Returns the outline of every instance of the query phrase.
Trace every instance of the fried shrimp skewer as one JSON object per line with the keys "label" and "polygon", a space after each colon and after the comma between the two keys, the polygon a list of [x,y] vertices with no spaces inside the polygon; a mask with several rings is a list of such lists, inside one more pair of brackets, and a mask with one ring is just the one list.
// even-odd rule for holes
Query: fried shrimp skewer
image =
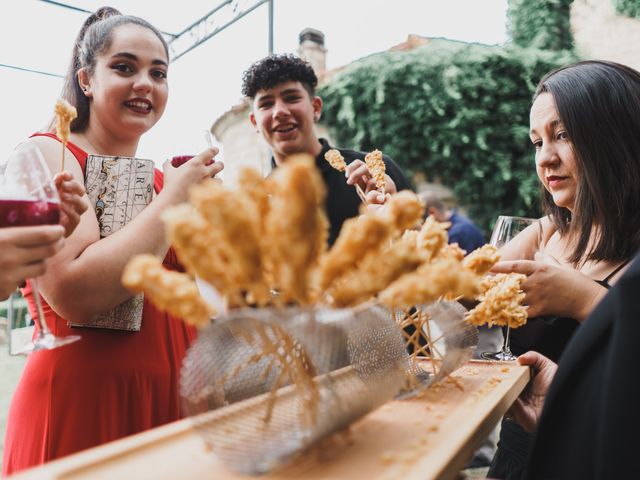
{"label": "fried shrimp skewer", "polygon": [[[344,158],[339,151],[335,149],[331,149],[325,153],[325,158],[332,167],[337,170],[341,172],[345,171],[347,166]],[[356,183],[355,186],[357,193],[364,205],[368,204],[365,193],[362,189],[359,184]]]}
{"label": "fried shrimp skewer", "polygon": [[194,187],[190,191],[190,202],[209,224],[212,230],[224,239],[223,243],[215,243],[210,245],[210,250],[228,250],[228,254],[224,256],[227,260],[227,271],[230,279],[240,292],[245,291],[251,292],[251,301],[261,306],[267,304],[270,299],[269,290],[263,272],[263,262],[260,241],[260,232],[261,226],[260,213],[252,196],[246,191],[231,192],[213,179],[209,179]]}
{"label": "fried shrimp skewer", "polygon": [[486,244],[472,252],[464,259],[463,263],[464,267],[473,271],[479,275],[484,275],[489,272],[492,267],[497,263],[500,257],[495,246]]}
{"label": "fried shrimp skewer", "polygon": [[491,326],[496,325],[517,328],[525,324],[528,317],[526,308],[522,305],[525,295],[521,288],[522,283],[527,279],[525,275],[514,273],[500,274],[484,278],[481,283],[481,289],[483,293],[477,298],[481,301],[476,307],[467,313],[466,321],[476,326],[485,325]]}
{"label": "fried shrimp skewer", "polygon": [[[243,306],[244,302],[240,289],[233,276],[230,261],[234,256],[233,249],[221,231],[212,227],[202,215],[193,207],[187,204],[182,204],[169,209],[162,214],[162,218],[165,223],[168,237],[175,248],[181,262],[190,274],[200,277],[215,287],[224,297],[229,307]],[[215,248],[210,247],[215,244]]]}
{"label": "fried shrimp skewer", "polygon": [[380,192],[384,194],[386,181],[385,176],[386,167],[385,166],[382,155],[382,152],[376,149],[365,156],[365,163],[376,183],[376,187]]}
{"label": "fried shrimp skewer", "polygon": [[76,108],[63,99],[59,99],[56,103],[54,110],[56,117],[56,132],[58,137],[62,143],[62,149],[61,166],[60,171],[64,171],[65,161],[65,152],[70,133],[70,124],[77,116]]}
{"label": "fried shrimp skewer", "polygon": [[460,296],[467,298],[472,298],[479,292],[479,277],[472,272],[463,268],[458,260],[451,259],[444,259],[431,263],[422,264],[415,272],[405,274],[380,293],[379,300],[382,304],[392,308],[404,308],[409,305],[420,305],[429,303],[447,295]]}
{"label": "fried shrimp skewer", "polygon": [[328,221],[322,207],[325,197],[325,187],[311,156],[300,154],[287,158],[287,168],[278,168],[270,178],[273,190],[269,209],[265,223],[265,238],[268,243],[265,248],[269,263],[272,268],[275,285],[284,303],[295,302],[305,305],[311,302],[311,284],[320,259],[327,247]]}
{"label": "fried shrimp skewer", "polygon": [[158,308],[183,319],[188,323],[197,327],[203,327],[209,324],[211,316],[216,312],[211,306],[200,297],[198,287],[189,275],[164,269],[161,260],[153,255],[146,254],[134,257],[127,265],[122,277],[123,286],[138,293],[144,293]]}

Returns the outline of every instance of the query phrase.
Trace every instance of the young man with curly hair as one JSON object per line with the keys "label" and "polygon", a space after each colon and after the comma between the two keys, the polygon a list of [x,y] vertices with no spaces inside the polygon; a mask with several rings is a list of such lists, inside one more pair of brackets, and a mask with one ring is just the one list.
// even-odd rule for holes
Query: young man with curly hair
{"label": "young man with curly hair", "polygon": [[[314,124],[321,118],[323,100],[314,93],[318,80],[310,64],[292,54],[268,56],[250,66],[243,76],[242,94],[251,100],[250,121],[270,146],[273,154],[272,166],[277,167],[290,155],[298,153],[308,153],[316,158],[316,163],[327,188],[327,213],[330,223],[329,244],[334,242],[344,221],[359,214],[361,202],[354,187],[357,182],[365,191],[368,203],[383,203],[387,197],[375,190],[375,184],[363,161],[366,152],[343,149],[338,149],[347,163],[346,173],[342,173],[331,167],[324,157],[325,153],[332,148],[327,140],[316,135]],[[384,160],[386,167],[386,194],[412,188],[394,161],[385,156]]]}

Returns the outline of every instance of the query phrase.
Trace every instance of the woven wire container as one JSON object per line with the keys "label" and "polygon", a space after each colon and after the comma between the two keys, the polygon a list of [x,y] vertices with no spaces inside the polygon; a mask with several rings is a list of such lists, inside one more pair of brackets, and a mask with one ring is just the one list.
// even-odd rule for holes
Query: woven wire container
{"label": "woven wire container", "polygon": [[267,472],[285,463],[295,455],[330,434],[340,430],[394,397],[404,384],[409,366],[409,359],[400,330],[388,310],[375,306],[355,313],[348,309],[244,309],[233,311],[202,331],[185,358],[181,374],[181,394],[184,412],[191,417],[205,441],[225,464],[237,471],[251,474]]}

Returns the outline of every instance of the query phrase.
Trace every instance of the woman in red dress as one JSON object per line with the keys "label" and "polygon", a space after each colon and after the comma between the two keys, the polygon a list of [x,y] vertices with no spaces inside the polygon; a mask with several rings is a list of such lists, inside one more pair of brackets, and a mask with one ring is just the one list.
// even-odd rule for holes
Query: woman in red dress
{"label": "woman in red dress", "polygon": [[[166,240],[160,214],[166,208],[184,202],[190,186],[222,170],[221,162],[211,162],[217,151],[209,148],[179,168],[164,164],[164,187],[144,210],[116,233],[101,239],[98,222],[93,209],[86,212],[60,252],[50,259],[49,268],[39,283],[45,304],[46,321],[55,335],[82,334],[82,340],[57,349],[37,352],[29,357],[9,412],[2,467],[4,475],[179,419],[178,379],[182,358],[195,333],[190,327],[144,303],[141,329],[137,332],[87,328],[72,330],[68,323],[86,323],[96,315],[110,310],[131,298],[133,294],[121,286],[120,276],[128,260],[137,254],[151,253],[165,258],[165,267],[180,268]],[[103,8],[88,18],[79,35],[62,95],[78,109],[78,117],[72,124],[67,157],[75,156],[77,162],[68,162],[68,168],[75,178],[83,178],[84,163],[88,154],[135,157],[140,137],[160,119],[167,101],[168,48],[160,33],[143,19],[121,15],[111,8]],[[60,143],[53,134],[39,134],[29,140],[39,147],[53,172],[59,167]],[[162,174],[156,173],[156,193],[162,185]]]}

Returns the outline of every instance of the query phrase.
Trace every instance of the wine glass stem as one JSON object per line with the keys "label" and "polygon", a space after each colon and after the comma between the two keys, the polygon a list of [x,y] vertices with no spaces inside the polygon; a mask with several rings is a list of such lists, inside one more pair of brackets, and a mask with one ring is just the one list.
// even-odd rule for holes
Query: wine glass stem
{"label": "wine glass stem", "polygon": [[35,277],[30,280],[31,287],[35,302],[37,311],[36,320],[39,330],[39,336],[42,337],[50,334],[48,327],[44,318],[43,308],[37,280]]}
{"label": "wine glass stem", "polygon": [[504,340],[502,349],[503,353],[511,354],[510,345],[510,328],[511,327],[507,326]]}

